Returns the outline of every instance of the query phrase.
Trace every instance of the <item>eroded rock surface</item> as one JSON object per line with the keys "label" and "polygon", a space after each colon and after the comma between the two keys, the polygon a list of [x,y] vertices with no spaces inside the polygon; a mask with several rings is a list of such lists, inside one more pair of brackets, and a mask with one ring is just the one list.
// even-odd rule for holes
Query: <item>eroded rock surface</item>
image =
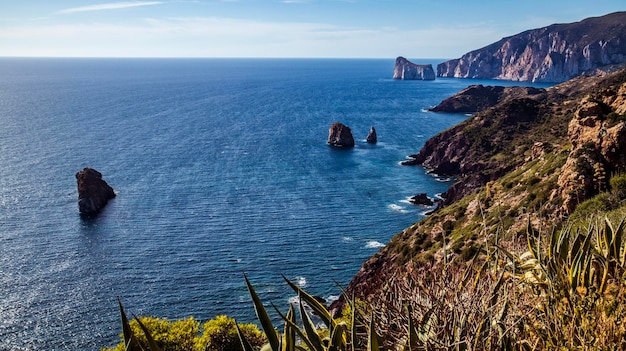
{"label": "eroded rock surface", "polygon": [[460,58],[448,61],[437,65],[437,76],[444,77],[493,79],[540,82],[562,82],[579,75],[607,65],[626,63],[626,12],[617,12],[600,17],[588,18],[579,22],[564,24],[555,24],[545,27],[526,31],[513,36],[504,38],[497,42],[480,49],[467,53]]}
{"label": "eroded rock surface", "polygon": [[349,127],[340,122],[336,122],[331,125],[329,129],[328,144],[333,146],[340,147],[354,147],[355,143],[352,133]]}
{"label": "eroded rock surface", "polygon": [[435,73],[431,64],[426,64],[424,65],[412,63],[412,62],[401,56],[396,59],[394,69],[393,79],[406,80],[435,80]]}
{"label": "eroded rock surface", "polygon": [[112,187],[109,186],[102,178],[102,174],[94,169],[90,168],[85,168],[76,174],[78,193],[78,204],[80,213],[87,215],[96,215],[105,207],[109,200],[115,197],[116,195]]}

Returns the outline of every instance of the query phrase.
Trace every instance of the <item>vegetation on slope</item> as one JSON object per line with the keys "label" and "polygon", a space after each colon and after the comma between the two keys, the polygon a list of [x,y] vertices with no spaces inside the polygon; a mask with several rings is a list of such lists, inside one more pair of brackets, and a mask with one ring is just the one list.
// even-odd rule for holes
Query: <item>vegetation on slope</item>
{"label": "vegetation on slope", "polygon": [[[626,349],[626,208],[626,70],[605,77],[575,79],[548,91],[546,100],[522,100],[507,101],[434,138],[436,143],[446,143],[445,137],[463,141],[466,147],[448,150],[437,162],[455,160],[468,172],[460,175],[463,196],[395,236],[388,245],[367,261],[343,294],[343,317],[338,317],[340,310],[328,310],[299,288],[288,282],[324,324],[318,329],[303,304],[290,307],[284,315],[285,326],[281,335],[273,326],[251,284],[247,282],[254,306],[268,341],[265,348],[274,351],[308,350],[317,351],[404,349],[411,350],[457,350]],[[200,327],[193,319],[171,322],[139,318],[125,324],[121,350],[181,350],[216,349],[258,350],[265,341],[225,317],[218,317],[226,322],[217,327]],[[204,336],[209,328],[227,337]],[[180,342],[170,343],[170,334],[183,335]]]}

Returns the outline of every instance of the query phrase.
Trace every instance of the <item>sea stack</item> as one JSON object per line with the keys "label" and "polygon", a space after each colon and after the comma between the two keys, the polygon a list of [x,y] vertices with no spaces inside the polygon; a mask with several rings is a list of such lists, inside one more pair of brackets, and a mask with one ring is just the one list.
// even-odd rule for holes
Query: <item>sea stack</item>
{"label": "sea stack", "polygon": [[433,68],[431,64],[421,65],[416,64],[411,62],[402,56],[398,56],[395,62],[394,70],[393,79],[404,80],[435,80],[435,73]]}
{"label": "sea stack", "polygon": [[115,197],[116,195],[112,187],[109,186],[102,178],[102,174],[94,169],[90,168],[85,168],[76,174],[78,193],[78,204],[80,213],[82,214],[91,216],[96,215],[105,207],[109,200]]}
{"label": "sea stack", "polygon": [[332,146],[341,147],[354,147],[355,144],[353,136],[349,127],[340,122],[336,122],[331,125],[329,129],[328,144]]}
{"label": "sea stack", "polygon": [[377,136],[375,128],[372,126],[366,138],[366,142],[369,143],[377,143]]}

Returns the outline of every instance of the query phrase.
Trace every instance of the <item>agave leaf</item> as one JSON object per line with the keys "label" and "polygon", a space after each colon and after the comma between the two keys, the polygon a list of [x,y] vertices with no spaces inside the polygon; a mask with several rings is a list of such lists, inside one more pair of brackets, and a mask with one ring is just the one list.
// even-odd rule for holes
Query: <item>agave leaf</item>
{"label": "agave leaf", "polygon": [[574,233],[575,239],[572,245],[569,255],[569,259],[572,264],[573,260],[580,251],[583,241],[587,238],[579,231],[581,230],[577,229],[575,235]]}
{"label": "agave leaf", "polygon": [[539,242],[537,239],[537,234],[535,230],[533,228],[529,217],[528,219],[526,232],[527,236],[527,241],[530,252],[532,253],[535,258],[541,261],[541,252]]}
{"label": "agave leaf", "polygon": [[138,323],[140,327],[144,333],[146,337],[150,351],[162,351],[162,350],[158,345],[150,332],[147,328],[140,320],[138,317],[134,316],[134,318]]}
{"label": "agave leaf", "polygon": [[235,321],[236,330],[242,346],[243,351],[254,351],[253,347],[251,345],[242,332],[237,322]]}
{"label": "agave leaf", "polygon": [[610,261],[601,256],[597,257],[593,260],[593,265],[595,273],[599,275],[598,277],[600,282],[599,289],[599,293],[604,293],[609,276],[609,267]]}
{"label": "agave leaf", "polygon": [[256,314],[265,333],[272,350],[273,351],[280,351],[280,342],[276,331],[266,310],[257,294],[253,288],[250,282],[245,274],[244,275],[245,281],[250,294],[253,301]]}
{"label": "agave leaf", "polygon": [[122,305],[120,298],[118,296],[118,303],[120,310],[122,325],[123,335],[123,339],[125,347],[125,350],[130,351],[142,351],[143,349],[139,343],[132,330],[130,326],[129,321]]}
{"label": "agave leaf", "polygon": [[[282,344],[282,351],[294,351],[295,349],[296,333],[293,329],[289,323],[285,322],[283,337]],[[291,321],[294,325],[296,322],[296,318],[294,309],[292,304],[290,304],[290,307],[286,316],[286,319]]]}
{"label": "agave leaf", "polygon": [[569,278],[570,282],[571,288],[575,290],[579,285],[580,283],[585,281],[585,277],[587,265],[586,262],[588,261],[590,244],[591,242],[591,235],[582,236],[582,234],[577,237],[576,241],[578,241],[580,237],[584,237],[582,244],[578,245],[578,249],[574,257],[570,270]]}
{"label": "agave leaf", "polygon": [[[309,350],[306,351],[324,351],[324,348],[319,349],[315,347],[311,340],[306,333],[301,330],[295,323],[290,320],[277,309],[276,306],[272,305],[281,318],[296,332],[302,341],[306,344],[309,349]],[[301,349],[301,347],[296,346],[297,349]],[[316,333],[313,334],[317,335]]]}
{"label": "agave leaf", "polygon": [[355,350],[357,345],[357,324],[356,326],[357,319],[356,317],[358,312],[356,309],[356,304],[354,294],[350,302],[351,310],[351,321],[350,340],[352,347],[353,350]]}
{"label": "agave leaf", "polygon": [[622,243],[625,225],[626,224],[625,219],[622,219],[614,231],[611,244],[611,258],[617,261],[618,263],[623,264],[623,262],[619,262],[622,247]]}
{"label": "agave leaf", "polygon": [[301,299],[305,301],[322,320],[329,329],[334,329],[337,323],[332,317],[326,307],[322,304],[316,299],[289,280],[284,276],[282,277],[294,291],[299,295]]}
{"label": "agave leaf", "polygon": [[405,348],[405,351],[412,351],[416,348],[417,348],[418,337],[413,318],[413,310],[410,304],[405,305],[407,309],[408,323],[408,339],[407,344]]}
{"label": "agave leaf", "polygon": [[337,323],[335,328],[332,331],[330,341],[328,348],[329,351],[335,351],[346,350],[346,329],[344,323]]}
{"label": "agave leaf", "polygon": [[310,317],[306,311],[304,305],[300,302],[300,313],[302,321],[303,326],[307,336],[313,346],[314,346],[313,350],[324,350],[322,339],[317,332],[316,328]]}
{"label": "agave leaf", "polygon": [[372,313],[370,321],[368,336],[368,351],[380,351],[380,347],[379,346],[380,342],[380,338],[377,334],[375,330],[375,317],[374,313]]}

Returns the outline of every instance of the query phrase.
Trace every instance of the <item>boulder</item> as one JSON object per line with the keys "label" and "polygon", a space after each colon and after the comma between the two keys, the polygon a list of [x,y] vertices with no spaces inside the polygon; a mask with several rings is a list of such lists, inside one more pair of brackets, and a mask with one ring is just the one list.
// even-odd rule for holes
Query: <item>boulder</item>
{"label": "boulder", "polygon": [[435,80],[435,73],[433,68],[431,64],[421,65],[416,64],[409,61],[401,56],[396,59],[394,69],[393,79],[406,80]]}
{"label": "boulder", "polygon": [[341,147],[354,147],[355,144],[353,136],[349,127],[340,122],[336,122],[331,125],[329,129],[328,144],[332,146]]}
{"label": "boulder", "polygon": [[366,138],[366,142],[369,143],[377,143],[377,136],[375,128],[372,126]]}
{"label": "boulder", "polygon": [[409,199],[410,202],[415,205],[432,206],[434,205],[434,202],[425,193],[421,193],[414,196]]}
{"label": "boulder", "polygon": [[85,168],[76,174],[78,193],[78,204],[80,213],[87,215],[96,215],[105,207],[109,200],[115,197],[116,195],[112,187],[109,186],[102,178],[102,174],[94,169],[90,168]]}

